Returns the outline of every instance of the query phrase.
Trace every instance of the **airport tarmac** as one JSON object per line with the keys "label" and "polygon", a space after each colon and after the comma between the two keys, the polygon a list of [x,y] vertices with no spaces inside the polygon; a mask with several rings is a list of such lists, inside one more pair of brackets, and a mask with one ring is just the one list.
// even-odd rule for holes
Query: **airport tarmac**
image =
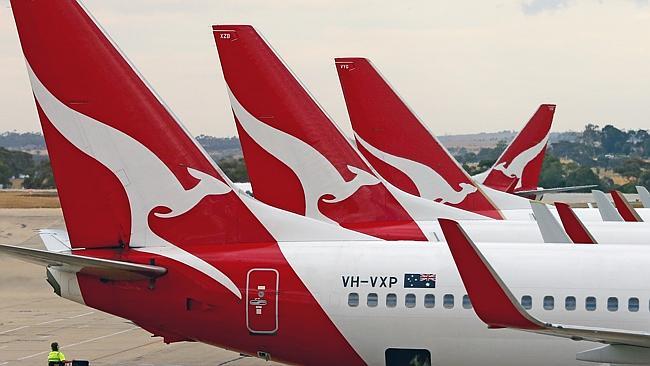
{"label": "airport tarmac", "polygon": [[[124,365],[131,366],[142,366],[247,365],[278,365],[260,359],[248,357],[244,358],[237,353],[198,343],[185,342],[167,345],[159,338],[152,338],[151,334],[135,326],[128,321],[58,297],[45,280],[45,271],[43,267],[0,256],[0,366],[29,365],[45,365],[51,342],[58,341],[67,358],[89,360],[92,366]],[[40,228],[64,228],[64,223],[60,209],[0,209],[0,243],[35,248],[44,248],[36,232]]]}

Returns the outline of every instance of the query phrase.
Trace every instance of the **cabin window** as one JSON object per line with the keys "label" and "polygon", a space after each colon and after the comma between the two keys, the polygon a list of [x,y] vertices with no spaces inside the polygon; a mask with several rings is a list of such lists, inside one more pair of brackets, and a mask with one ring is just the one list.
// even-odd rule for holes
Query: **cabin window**
{"label": "cabin window", "polygon": [[607,307],[608,311],[617,311],[618,309],[618,298],[616,297],[609,297],[607,303]]}
{"label": "cabin window", "polygon": [[416,295],[414,294],[407,294],[405,297],[405,305],[407,308],[411,308],[415,307],[416,303]]}
{"label": "cabin window", "polygon": [[396,294],[391,293],[386,296],[386,306],[390,308],[392,308],[396,307],[397,303],[397,298]]}
{"label": "cabin window", "polygon": [[454,307],[454,295],[452,294],[445,294],[443,298],[443,307],[447,309],[450,309]]}
{"label": "cabin window", "polygon": [[565,299],[565,309],[569,311],[572,311],[576,309],[576,298],[573,296],[567,296]]}
{"label": "cabin window", "polygon": [[375,293],[369,293],[367,296],[367,306],[370,307],[376,307],[378,304],[378,295]]}
{"label": "cabin window", "polygon": [[472,304],[470,299],[468,295],[466,294],[465,294],[462,299],[462,305],[464,309],[470,309],[472,308]]}
{"label": "cabin window", "polygon": [[638,312],[639,308],[639,299],[635,297],[631,297],[628,301],[628,310],[631,312]]}
{"label": "cabin window", "polygon": [[595,297],[591,296],[590,296],[585,299],[585,307],[587,311],[595,311],[597,306],[597,302]]}
{"label": "cabin window", "polygon": [[528,310],[532,309],[532,297],[528,295],[524,295],[521,299],[521,304],[524,309]]}
{"label": "cabin window", "polygon": [[435,296],[432,294],[426,294],[424,298],[424,307],[427,308],[433,308],[435,305]]}
{"label": "cabin window", "polygon": [[554,308],[554,297],[552,296],[545,296],[543,300],[543,308],[546,310],[553,310]]}
{"label": "cabin window", "polygon": [[357,293],[349,293],[348,298],[348,305],[351,307],[357,307],[359,304],[359,294]]}

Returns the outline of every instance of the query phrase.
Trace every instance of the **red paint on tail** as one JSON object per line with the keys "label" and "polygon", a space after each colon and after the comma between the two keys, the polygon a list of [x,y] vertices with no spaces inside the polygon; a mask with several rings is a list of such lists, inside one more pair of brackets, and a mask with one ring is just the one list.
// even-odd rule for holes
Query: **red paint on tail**
{"label": "red paint on tail", "polygon": [[[453,203],[445,202],[451,206],[498,219],[502,218],[498,210],[422,122],[413,112],[366,58],[336,58],[336,66],[352,126],[357,136],[357,145],[359,149],[378,172],[389,182],[402,190],[418,196],[444,202],[445,193],[451,196],[458,195],[464,185],[473,187],[472,192]],[[420,164],[433,172],[422,171],[421,176],[413,176],[377,156],[364,147],[363,141],[382,152],[413,162],[408,164]],[[441,197],[427,197],[425,193],[418,191],[416,180],[426,181]],[[435,181],[438,175],[442,180]]]}
{"label": "red paint on tail", "polygon": [[628,222],[643,222],[643,221],[636,211],[630,204],[622,193],[618,191],[614,190],[610,192],[613,199],[614,204],[617,210],[620,214],[623,219]]}
{"label": "red paint on tail", "polygon": [[508,188],[513,178],[517,178],[521,181],[517,185],[516,190],[534,190],[538,188],[539,177],[546,150],[547,142],[551,127],[556,106],[551,104],[542,104],[524,127],[502,154],[490,171],[483,183],[487,186],[504,191]]}
{"label": "red paint on tail", "polygon": [[[239,25],[213,26],[215,39],[225,79],[232,94],[233,102],[241,105],[242,110],[233,104],[234,114],[254,192],[256,198],[268,204],[303,215],[308,215],[307,206],[314,205],[321,214],[343,226],[384,238],[394,238],[388,227],[397,224],[406,229],[407,235],[401,239],[426,240],[424,235],[406,211],[389,192],[383,184],[369,183],[348,191],[360,174],[371,178],[374,174],[343,135],[261,36],[251,26]],[[335,172],[330,169],[309,171],[312,161],[308,161],[304,151],[311,148],[317,152],[311,155],[328,168],[333,167]],[[319,197],[311,197],[305,193],[318,184],[327,185],[327,191],[318,192]],[[280,157],[281,153],[271,153],[272,149],[294,150],[291,156]],[[335,197],[334,192],[346,191],[347,196]],[[385,231],[377,228],[381,226],[386,226]],[[239,118],[249,118],[245,122]],[[243,122],[251,123],[245,126]]]}
{"label": "red paint on tail", "polygon": [[[179,124],[77,1],[12,1],[12,8],[25,58],[35,75],[54,97],[70,108],[124,133],[153,152],[172,173],[185,190],[189,190],[199,182],[188,173],[187,167],[200,170],[224,182],[222,174]],[[121,172],[112,172],[103,165],[74,146],[58,131],[39,107],[39,113],[59,193],[67,229],[73,246],[90,248],[129,245],[131,221],[128,198],[116,175]],[[197,207],[183,215],[183,219],[194,222],[186,225],[185,235],[216,243],[273,241],[272,237],[234,193],[230,193],[210,198],[214,205]],[[169,225],[175,219],[164,219]],[[121,153],[116,146],[114,153]]]}
{"label": "red paint on tail", "polygon": [[554,203],[560,217],[564,229],[571,239],[576,244],[596,244],[595,240],[579,218],[568,204],[560,202],[556,202]]}

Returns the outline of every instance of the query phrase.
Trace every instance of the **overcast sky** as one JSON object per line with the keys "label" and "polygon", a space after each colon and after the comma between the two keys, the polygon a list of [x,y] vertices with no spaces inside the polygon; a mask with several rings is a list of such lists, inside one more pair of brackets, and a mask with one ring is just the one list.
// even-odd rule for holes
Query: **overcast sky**
{"label": "overcast sky", "polygon": [[[226,1],[204,0],[86,0],[85,4],[192,133],[231,136],[236,133],[210,28],[211,24],[246,23],[256,26],[306,85],[336,122],[348,133],[350,128],[333,61],[337,56],[360,56],[369,57],[436,135],[519,129],[540,103],[558,103],[554,131],[579,130],[588,122],[600,124],[613,123],[622,128],[650,128],[650,7],[647,1],[636,0],[388,1],[290,0],[284,1],[250,0]],[[7,0],[0,0],[0,130],[40,131],[15,27]]]}

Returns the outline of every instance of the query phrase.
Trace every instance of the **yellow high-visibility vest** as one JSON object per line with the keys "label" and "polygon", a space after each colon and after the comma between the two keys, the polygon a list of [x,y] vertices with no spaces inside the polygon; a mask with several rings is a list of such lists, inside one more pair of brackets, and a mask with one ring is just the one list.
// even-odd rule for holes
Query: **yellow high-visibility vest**
{"label": "yellow high-visibility vest", "polygon": [[49,353],[48,358],[48,362],[58,362],[65,361],[65,357],[63,353],[58,351],[53,351]]}

